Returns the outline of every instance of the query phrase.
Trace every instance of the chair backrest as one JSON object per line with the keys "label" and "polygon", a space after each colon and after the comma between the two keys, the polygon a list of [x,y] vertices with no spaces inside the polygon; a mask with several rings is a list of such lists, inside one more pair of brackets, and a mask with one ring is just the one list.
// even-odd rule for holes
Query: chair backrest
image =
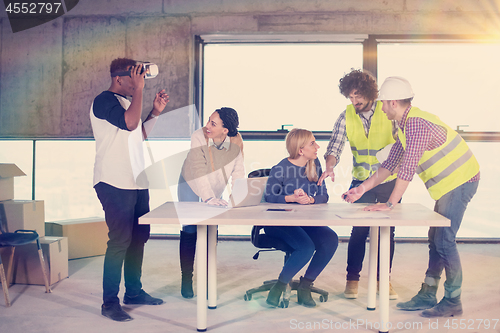
{"label": "chair backrest", "polygon": [[253,171],[248,174],[248,178],[266,177],[268,177],[270,173],[271,169],[267,168],[268,169],[258,169]]}
{"label": "chair backrest", "polygon": [[0,204],[0,233],[8,233],[7,219],[6,218],[5,208],[3,204]]}
{"label": "chair backrest", "polygon": [[[248,174],[248,178],[254,178],[265,177],[269,177],[271,169],[267,168],[265,169],[258,169],[253,171]],[[261,199],[261,202],[265,202],[264,192]]]}
{"label": "chair backrest", "polygon": [[270,236],[263,232],[263,226],[253,226],[251,233],[251,241],[254,246],[261,249],[274,249],[282,251],[286,253],[293,252],[293,249],[285,242],[279,238],[274,237]]}
{"label": "chair backrest", "polygon": [[[293,250],[289,245],[282,240],[278,238],[270,236],[262,232],[264,227],[262,226],[253,226],[251,233],[251,241],[254,246],[261,249],[274,249],[282,251],[286,253],[292,252]],[[268,168],[264,169],[258,169],[253,171],[248,174],[248,178],[267,177],[269,176],[271,169]]]}

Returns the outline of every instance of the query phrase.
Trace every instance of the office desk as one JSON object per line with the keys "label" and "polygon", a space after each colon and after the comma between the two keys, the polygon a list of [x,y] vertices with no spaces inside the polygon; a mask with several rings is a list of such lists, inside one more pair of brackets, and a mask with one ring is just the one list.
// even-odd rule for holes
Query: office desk
{"label": "office desk", "polygon": [[[197,225],[198,234],[196,251],[199,259],[207,256],[207,260],[197,260],[197,330],[202,332],[207,330],[207,308],[215,309],[217,305],[216,259],[217,225],[266,225],[289,226],[370,226],[369,274],[367,310],[376,310],[376,279],[379,230],[380,226],[380,274],[379,278],[380,332],[388,332],[389,314],[389,282],[390,226],[450,226],[449,220],[419,204],[405,203],[396,205],[392,211],[382,212],[366,212],[361,209],[368,204],[329,203],[316,205],[276,204],[264,203],[257,206],[227,209],[207,205],[203,203],[193,202],[167,202],[141,217],[138,223],[145,224],[193,224]],[[268,211],[269,208],[281,208],[292,209],[292,211]],[[202,296],[208,294],[208,299]]]}

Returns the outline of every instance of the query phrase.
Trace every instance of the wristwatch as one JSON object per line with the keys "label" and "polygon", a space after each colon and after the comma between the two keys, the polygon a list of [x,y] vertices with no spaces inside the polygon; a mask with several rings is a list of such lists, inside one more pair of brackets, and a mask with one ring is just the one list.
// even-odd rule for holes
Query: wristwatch
{"label": "wristwatch", "polygon": [[392,210],[394,207],[394,205],[389,201],[386,202],[387,207]]}

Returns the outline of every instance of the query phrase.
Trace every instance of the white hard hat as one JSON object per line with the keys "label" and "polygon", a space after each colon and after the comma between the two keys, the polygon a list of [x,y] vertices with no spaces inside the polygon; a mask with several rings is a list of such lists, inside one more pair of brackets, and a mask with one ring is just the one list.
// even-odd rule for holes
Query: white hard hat
{"label": "white hard hat", "polygon": [[402,100],[414,97],[414,93],[410,84],[404,77],[393,76],[386,78],[379,91],[379,96],[377,100]]}

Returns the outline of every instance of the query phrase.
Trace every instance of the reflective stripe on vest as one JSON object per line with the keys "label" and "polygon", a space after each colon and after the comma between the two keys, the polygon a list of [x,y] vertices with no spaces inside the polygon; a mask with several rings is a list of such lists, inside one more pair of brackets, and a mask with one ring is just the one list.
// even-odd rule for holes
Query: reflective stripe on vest
{"label": "reflective stripe on vest", "polygon": [[[352,103],[346,107],[346,133],[350,144],[353,157],[353,166],[352,173],[354,179],[361,180],[365,180],[371,176],[381,165],[375,156],[378,152],[388,145],[395,142],[392,133],[392,123],[381,110],[382,106],[382,102],[378,101],[376,105],[374,113],[372,117],[369,131],[367,136],[364,129],[363,124]],[[397,175],[392,175],[384,181],[395,179]]]}
{"label": "reflective stripe on vest", "polygon": [[[413,107],[408,114],[406,123],[410,117],[418,117],[426,120],[445,128],[447,132],[446,142],[439,147],[430,151],[425,151],[418,164],[416,172],[422,180],[433,199],[437,200],[447,193],[466,182],[476,175],[479,171],[479,165],[472,152],[466,143],[459,134],[444,123],[436,116]],[[404,149],[406,149],[406,137],[399,128],[398,135]]]}
{"label": "reflective stripe on vest", "polygon": [[377,150],[362,149],[358,149],[355,147],[351,147],[351,151],[356,151],[359,155],[363,155],[376,156],[376,155],[380,150],[381,149]]}

